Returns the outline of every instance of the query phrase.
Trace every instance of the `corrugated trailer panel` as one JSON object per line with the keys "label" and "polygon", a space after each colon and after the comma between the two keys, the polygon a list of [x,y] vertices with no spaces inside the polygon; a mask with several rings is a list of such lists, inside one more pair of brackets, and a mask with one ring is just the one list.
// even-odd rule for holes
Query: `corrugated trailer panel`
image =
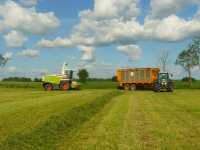
{"label": "corrugated trailer panel", "polygon": [[160,70],[157,68],[134,68],[136,69],[132,68],[134,69],[119,69],[117,72],[117,78],[119,82],[128,83],[145,84],[145,83],[149,84],[154,82],[157,78],[157,75]]}

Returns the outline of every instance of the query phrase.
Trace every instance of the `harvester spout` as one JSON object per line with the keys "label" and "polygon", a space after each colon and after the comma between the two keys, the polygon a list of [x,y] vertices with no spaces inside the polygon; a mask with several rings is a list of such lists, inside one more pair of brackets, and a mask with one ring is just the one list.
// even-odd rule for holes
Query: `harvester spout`
{"label": "harvester spout", "polygon": [[69,65],[65,62],[64,61],[61,74],[64,75],[66,74],[65,70],[67,69],[67,65]]}

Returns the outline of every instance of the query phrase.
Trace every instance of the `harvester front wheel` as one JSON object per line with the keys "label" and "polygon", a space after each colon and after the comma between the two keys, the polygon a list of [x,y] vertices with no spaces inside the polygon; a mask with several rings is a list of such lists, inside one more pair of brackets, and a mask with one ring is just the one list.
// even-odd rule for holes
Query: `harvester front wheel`
{"label": "harvester front wheel", "polygon": [[52,91],[53,89],[53,85],[49,83],[45,84],[44,85],[44,89],[47,91]]}
{"label": "harvester front wheel", "polygon": [[63,91],[68,91],[70,88],[70,84],[68,82],[64,82],[60,84],[60,89]]}

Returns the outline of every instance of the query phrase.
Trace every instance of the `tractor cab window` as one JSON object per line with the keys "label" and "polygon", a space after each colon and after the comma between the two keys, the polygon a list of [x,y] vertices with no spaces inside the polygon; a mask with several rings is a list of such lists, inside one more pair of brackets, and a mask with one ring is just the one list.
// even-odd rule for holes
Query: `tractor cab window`
{"label": "tractor cab window", "polygon": [[159,80],[166,79],[167,81],[168,77],[168,74],[166,73],[160,73],[159,76]]}

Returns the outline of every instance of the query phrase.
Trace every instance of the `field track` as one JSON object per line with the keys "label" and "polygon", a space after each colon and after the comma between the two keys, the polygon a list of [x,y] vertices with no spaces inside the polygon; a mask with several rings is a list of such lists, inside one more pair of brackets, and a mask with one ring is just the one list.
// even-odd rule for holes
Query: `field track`
{"label": "field track", "polygon": [[72,149],[82,150],[109,149],[119,150],[150,149],[195,149],[200,149],[200,90],[177,90],[173,93],[156,93],[149,91],[125,92],[111,89],[103,90],[88,90],[65,92],[56,91],[52,92],[46,92],[38,90],[31,91],[30,89],[20,89],[0,88],[0,150],[30,150],[41,149],[52,150],[57,149],[61,150]]}

